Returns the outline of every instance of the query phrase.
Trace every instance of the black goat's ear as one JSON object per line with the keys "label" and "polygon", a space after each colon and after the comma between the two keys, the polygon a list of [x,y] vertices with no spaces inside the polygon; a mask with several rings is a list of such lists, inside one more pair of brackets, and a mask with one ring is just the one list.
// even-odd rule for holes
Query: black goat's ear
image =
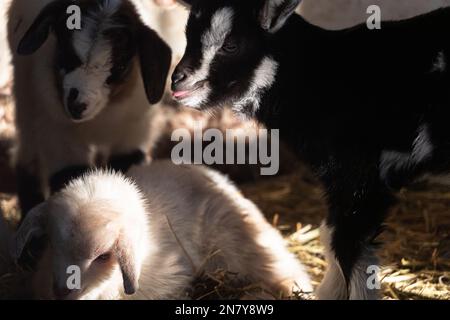
{"label": "black goat's ear", "polygon": [[168,73],[171,66],[172,54],[170,47],[160,38],[156,32],[145,26],[141,26],[140,28],[138,40],[138,46],[142,77],[147,97],[150,104],[156,104],[161,100],[165,90]]}
{"label": "black goat's ear", "polygon": [[31,26],[27,31],[21,40],[17,49],[17,53],[20,55],[28,55],[32,54],[40,48],[47,39],[51,30],[58,19],[67,11],[67,7],[72,3],[71,1],[59,0],[55,0],[43,8]]}
{"label": "black goat's ear", "polygon": [[301,0],[265,0],[261,10],[260,9],[259,18],[260,22],[263,29],[271,33],[275,33],[276,32],[283,27],[287,20],[295,11]]}

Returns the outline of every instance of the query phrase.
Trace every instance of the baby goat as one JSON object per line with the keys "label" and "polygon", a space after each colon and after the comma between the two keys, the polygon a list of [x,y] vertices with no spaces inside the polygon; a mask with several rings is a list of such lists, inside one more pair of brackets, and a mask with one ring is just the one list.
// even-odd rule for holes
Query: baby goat
{"label": "baby goat", "polygon": [[[149,119],[151,112],[149,105],[157,103],[162,97],[171,61],[171,50],[154,31],[143,24],[133,4],[128,0],[60,0],[56,1],[42,0],[18,0],[13,2],[9,11],[9,40],[13,55],[15,83],[14,87],[19,144],[17,156],[17,169],[20,203],[23,214],[43,200],[47,186],[54,192],[62,188],[67,181],[81,174],[87,169],[100,163],[108,162],[114,169],[125,170],[133,164],[144,161],[149,147]],[[72,4],[81,8],[81,29],[70,30],[66,24],[70,16],[66,12]]]}
{"label": "baby goat", "polygon": [[187,27],[187,47],[184,57],[172,76],[174,97],[183,104],[199,109],[230,104],[238,114],[254,117],[270,128],[280,129],[280,134],[315,171],[324,184],[330,212],[323,226],[323,239],[327,248],[329,267],[318,293],[319,298],[344,299],[360,299],[375,298],[378,291],[367,288],[368,266],[378,264],[374,255],[375,241],[388,210],[393,203],[392,191],[427,173],[438,174],[450,171],[450,127],[448,123],[450,107],[450,84],[448,64],[450,60],[450,9],[443,9],[405,21],[382,23],[382,30],[370,30],[364,25],[341,31],[328,31],[310,24],[294,12],[301,0],[195,0],[182,2],[192,5]]}
{"label": "baby goat", "polygon": [[[237,189],[220,174],[201,167],[177,166],[168,161],[157,161],[148,166],[133,167],[128,174],[137,184],[119,174],[100,171],[88,174],[71,182],[67,187],[33,210],[28,214],[17,233],[15,245],[15,258],[19,257],[26,243],[36,236],[47,234],[50,244],[39,265],[34,280],[36,297],[42,299],[119,299],[129,295],[134,299],[171,299],[187,297],[186,293],[195,278],[203,273],[211,274],[221,269],[236,273],[241,280],[257,285],[271,293],[289,295],[295,287],[309,293],[312,289],[308,277],[301,264],[287,249],[281,236],[266,220],[253,203],[243,197]],[[70,290],[67,283],[72,274],[66,272],[75,266],[80,270],[81,283],[78,290]]]}

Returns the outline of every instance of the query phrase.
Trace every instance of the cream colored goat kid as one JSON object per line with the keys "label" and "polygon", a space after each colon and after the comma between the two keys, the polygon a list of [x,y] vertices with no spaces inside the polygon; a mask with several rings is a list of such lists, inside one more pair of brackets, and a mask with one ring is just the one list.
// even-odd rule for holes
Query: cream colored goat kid
{"label": "cream colored goat kid", "polygon": [[[241,280],[257,284],[274,295],[282,294],[289,295],[295,290],[312,291],[308,276],[299,262],[287,249],[280,233],[269,224],[254,204],[243,197],[236,187],[220,174],[202,167],[186,166],[176,166],[169,162],[161,161],[148,166],[132,168],[126,180],[122,175],[99,171],[91,173],[70,183],[64,190],[33,210],[27,217],[17,235],[15,256],[19,257],[27,242],[35,235],[47,233],[50,244],[34,278],[34,290],[38,299],[120,299],[124,298],[143,299],[169,299],[184,298],[194,279],[203,272],[212,273],[222,269],[238,274]],[[81,290],[68,290],[67,285],[69,266],[78,266],[81,271]]]}

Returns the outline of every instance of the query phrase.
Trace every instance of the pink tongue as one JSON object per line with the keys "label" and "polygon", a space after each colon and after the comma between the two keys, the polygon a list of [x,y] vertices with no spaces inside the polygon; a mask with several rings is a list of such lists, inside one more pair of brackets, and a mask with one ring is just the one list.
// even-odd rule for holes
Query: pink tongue
{"label": "pink tongue", "polygon": [[174,92],[173,95],[176,98],[178,98],[186,95],[190,92],[188,91],[176,91],[178,92]]}

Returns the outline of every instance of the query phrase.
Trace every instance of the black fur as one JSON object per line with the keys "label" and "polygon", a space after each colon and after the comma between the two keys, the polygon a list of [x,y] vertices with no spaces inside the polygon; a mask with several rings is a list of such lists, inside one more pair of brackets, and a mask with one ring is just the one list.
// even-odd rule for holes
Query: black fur
{"label": "black fur", "polygon": [[[238,55],[217,57],[213,63],[210,83],[213,91],[208,102],[198,107],[206,108],[235,102],[249,86],[249,80],[257,65],[265,57],[273,57],[279,64],[275,84],[261,95],[261,105],[255,117],[270,128],[280,129],[280,136],[290,144],[302,159],[309,163],[324,184],[329,208],[327,224],[334,229],[332,245],[347,281],[350,279],[356,262],[371,246],[393,201],[390,189],[400,187],[427,172],[440,173],[450,170],[450,127],[448,123],[450,112],[450,31],[450,9],[443,9],[402,22],[383,22],[381,30],[370,30],[364,25],[341,31],[327,31],[312,25],[297,15],[293,15],[279,32],[271,34],[260,28],[258,13],[264,1],[258,0],[245,2],[232,0],[195,1],[193,10],[203,10],[203,20],[198,21],[191,15],[187,29],[188,47],[181,65],[195,64],[195,45],[204,30],[204,24],[219,7],[231,6],[235,11],[233,32],[228,37],[241,44]],[[412,161],[414,142],[422,125],[428,126],[433,153],[421,162]],[[381,175],[380,159],[384,151],[395,151],[402,155],[403,163],[387,169],[386,177]],[[439,55],[447,63],[440,69],[434,67]],[[242,111],[251,115],[251,109]]]}
{"label": "black fur", "polygon": [[[139,65],[148,102],[152,104],[159,102],[162,98],[171,62],[171,51],[168,45],[152,30],[144,24],[132,1],[123,0],[108,22],[108,28],[104,28],[101,35],[98,24],[91,24],[98,30],[93,29],[91,36],[94,44],[99,38],[108,40],[111,44],[111,68],[104,86],[110,88],[109,102],[120,102],[131,94],[135,94],[132,88],[138,84],[134,82],[134,75],[130,72],[135,65]],[[63,88],[64,77],[85,63],[74,48],[73,37],[80,30],[69,30],[66,25],[68,16],[66,12],[69,5],[78,5],[81,10],[81,28],[92,22],[104,22],[105,15],[101,12],[105,7],[107,0],[57,0],[49,2],[38,14],[36,18],[21,40],[17,50],[19,55],[34,55],[52,34],[56,40],[55,52],[48,57],[53,65],[52,71],[55,75],[55,90],[59,91],[60,103],[54,106],[66,109],[69,120],[81,120],[82,113],[86,107],[86,103],[80,99],[79,88]],[[42,157],[42,165],[35,168],[18,168],[19,192],[23,218],[28,210],[44,200],[40,178],[44,178],[43,185],[50,184],[51,193],[62,189],[66,183],[82,174],[88,169],[98,164],[94,161],[74,167],[67,167],[67,163],[58,163],[58,167],[63,169],[59,172],[45,172],[44,168],[48,157],[52,157],[51,153]],[[112,166],[123,171],[133,164],[141,162],[142,155],[134,152],[132,155],[112,157]],[[114,145],[118,142],[111,141],[109,146],[107,142],[101,142],[108,155],[111,149],[121,147]],[[130,112],[137,112],[134,105],[128,105],[124,102],[123,108],[129,108]],[[96,145],[95,141],[84,141],[87,151],[89,145]],[[110,128],[99,127],[98,131],[114,130]],[[22,148],[27,148],[27,141],[21,141]],[[55,148],[65,148],[63,141]],[[99,152],[92,157],[99,158],[103,155]],[[123,119],[118,119],[117,128]],[[28,174],[32,169],[35,176]],[[33,134],[40,134],[37,129]],[[57,137],[59,132],[53,132]],[[107,106],[104,113],[109,111]],[[19,128],[24,124],[18,123]]]}
{"label": "black fur", "polygon": [[18,191],[18,196],[21,212],[25,214],[34,207],[44,201],[45,199],[42,189],[40,178],[22,166],[18,165],[16,168],[16,172]]}
{"label": "black fur", "polygon": [[109,163],[109,167],[115,171],[125,173],[134,165],[140,165],[144,163],[146,158],[146,156],[144,152],[140,150],[136,150],[127,154],[117,155],[112,156],[110,159]]}
{"label": "black fur", "polygon": [[81,176],[89,170],[89,166],[85,165],[75,166],[67,167],[54,174],[50,178],[50,184],[51,192],[54,193],[59,191],[63,189],[67,183],[68,183],[72,180],[77,178]]}

